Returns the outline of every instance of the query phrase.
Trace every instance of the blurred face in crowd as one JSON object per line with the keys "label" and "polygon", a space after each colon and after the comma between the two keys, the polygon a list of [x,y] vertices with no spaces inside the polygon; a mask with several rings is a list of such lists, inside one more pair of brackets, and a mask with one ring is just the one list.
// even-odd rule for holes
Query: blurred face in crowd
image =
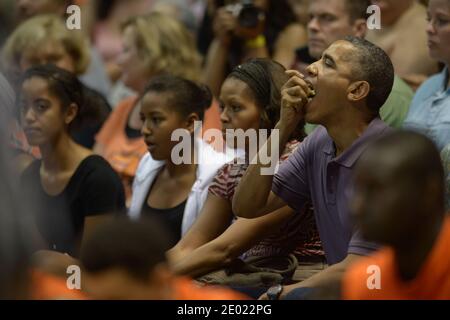
{"label": "blurred face in crowd", "polygon": [[450,64],[450,1],[446,0],[430,0],[427,13],[428,22],[427,29],[429,54],[432,58],[445,63]]}
{"label": "blurred face in crowd", "polygon": [[69,106],[68,110],[63,110],[60,99],[50,92],[47,80],[39,77],[32,77],[23,82],[20,94],[19,106],[21,114],[21,122],[28,141],[33,146],[37,146],[50,143],[60,136],[62,132],[67,131],[67,127],[71,121],[75,118],[78,108],[74,105]]}
{"label": "blurred face in crowd", "polygon": [[346,0],[315,0],[310,2],[308,13],[309,13],[309,22],[307,26],[308,34],[308,45],[310,55],[316,59],[320,59],[324,50],[330,46],[334,42],[350,35],[364,38],[366,30],[366,23],[364,19],[358,19],[352,22],[346,5]]}
{"label": "blurred face in crowd", "polygon": [[198,115],[192,114],[187,117],[183,117],[180,113],[174,110],[173,106],[169,106],[168,95],[172,93],[160,93],[149,91],[142,99],[140,116],[143,122],[142,133],[149,152],[155,160],[170,160],[173,147],[177,145],[180,141],[171,141],[171,136],[174,130],[179,129],[186,129],[193,135],[193,122],[199,119]]}
{"label": "blurred face in crowd", "polygon": [[312,0],[289,0],[289,2],[296,17],[298,22],[305,25],[308,23],[308,12],[309,2]]}
{"label": "blurred face in crowd", "polygon": [[414,0],[371,0],[372,4],[379,6],[381,13],[381,20],[382,26],[390,26],[394,24],[409,7],[413,4]]}
{"label": "blurred face in crowd", "polygon": [[305,107],[305,120],[309,123],[327,125],[337,120],[339,115],[343,113],[342,107],[349,103],[348,97],[355,83],[352,83],[353,68],[359,64],[357,60],[356,49],[352,44],[346,41],[341,40],[332,44],[329,48],[325,50],[320,60],[310,65],[307,69],[306,80],[311,83],[316,93],[315,97]]}
{"label": "blurred face in crowd", "polygon": [[121,268],[112,268],[107,270],[96,273],[85,272],[83,287],[89,298],[97,300],[158,300],[171,298],[171,277],[168,271],[162,268],[158,271],[152,272],[149,276],[148,281],[137,279]]}
{"label": "blurred face in crowd", "polygon": [[360,225],[363,235],[369,240],[391,245],[403,246],[408,244],[410,238],[415,232],[415,228],[420,227],[419,215],[416,213],[421,211],[428,212],[424,207],[424,203],[422,199],[427,197],[426,190],[423,183],[417,183],[417,177],[412,173],[407,175],[401,168],[403,163],[402,156],[395,152],[392,149],[365,157],[360,161],[358,169],[355,175],[355,184],[352,211]]}
{"label": "blurred face in crowd", "polygon": [[234,139],[226,137],[226,130],[230,129],[234,130],[241,129],[245,131],[252,129],[258,130],[260,127],[260,118],[261,114],[252,91],[246,83],[238,79],[230,77],[226,79],[220,91],[219,104],[221,113],[220,117],[222,125],[222,130],[224,138],[230,147],[236,145]]}
{"label": "blurred face in crowd", "polygon": [[59,0],[16,0],[18,10],[19,18],[22,19],[27,19],[33,16],[40,14],[46,14],[51,13],[61,15],[63,15],[66,9],[67,1]]}
{"label": "blurred face in crowd", "polygon": [[122,80],[126,86],[138,92],[142,92],[146,83],[149,79],[150,73],[147,66],[144,62],[146,59],[140,53],[136,43],[137,37],[135,28],[133,26],[129,26],[124,29],[122,37],[122,51],[119,56],[117,62],[122,72]]}
{"label": "blurred face in crowd", "polygon": [[75,69],[75,63],[74,59],[66,50],[61,42],[55,41],[49,41],[42,44],[37,48],[30,48],[24,51],[21,57],[20,62],[20,68],[22,72],[33,66],[40,65],[49,64],[53,64],[60,68],[68,71],[74,73]]}

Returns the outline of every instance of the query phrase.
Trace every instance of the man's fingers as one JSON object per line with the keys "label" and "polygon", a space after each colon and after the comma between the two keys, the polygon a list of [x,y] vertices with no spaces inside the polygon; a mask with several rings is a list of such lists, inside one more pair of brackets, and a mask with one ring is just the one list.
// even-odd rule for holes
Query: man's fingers
{"label": "man's fingers", "polygon": [[300,98],[284,97],[282,100],[282,106],[285,108],[292,108],[297,112],[301,112],[302,110],[302,108],[305,104],[307,100],[303,99],[305,98]]}
{"label": "man's fingers", "polygon": [[294,86],[296,87],[293,87],[285,89],[285,94],[289,95],[289,96],[298,98],[307,99],[308,96],[307,95],[303,88],[299,86]]}
{"label": "man's fingers", "polygon": [[297,76],[293,76],[287,81],[283,87],[283,89],[288,89],[294,87],[301,87],[305,93],[306,97],[310,93],[311,89],[307,83],[302,79]]}
{"label": "man's fingers", "polygon": [[303,79],[305,78],[305,76],[297,70],[286,70],[285,73],[291,77],[296,76],[297,76]]}

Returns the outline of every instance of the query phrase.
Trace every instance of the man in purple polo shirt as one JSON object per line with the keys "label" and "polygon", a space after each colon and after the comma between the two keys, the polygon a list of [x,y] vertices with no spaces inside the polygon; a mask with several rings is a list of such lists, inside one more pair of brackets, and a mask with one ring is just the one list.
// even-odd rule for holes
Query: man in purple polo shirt
{"label": "man in purple polo shirt", "polygon": [[274,176],[260,174],[261,169],[268,166],[260,163],[250,165],[239,186],[233,200],[233,210],[236,215],[245,218],[255,218],[271,212],[287,204],[297,211],[308,201],[313,201],[317,224],[329,267],[325,270],[300,283],[276,289],[277,293],[283,297],[296,288],[304,287],[311,288],[324,286],[339,281],[346,268],[350,263],[374,250],[377,246],[362,239],[359,232],[353,226],[349,209],[349,199],[351,195],[352,175],[355,164],[371,140],[390,131],[389,127],[379,119],[379,110],[389,95],[393,85],[394,71],[390,59],[382,49],[363,39],[354,37],[348,37],[343,40],[335,42],[324,52],[321,59],[308,67],[306,77],[296,71],[288,71],[291,77],[282,90],[282,106],[280,119],[276,127],[279,131],[279,140],[272,142],[271,137],[260,151],[261,155],[268,154],[272,143],[283,146],[300,121],[321,125],[302,143],[296,151],[279,169],[278,173]]}

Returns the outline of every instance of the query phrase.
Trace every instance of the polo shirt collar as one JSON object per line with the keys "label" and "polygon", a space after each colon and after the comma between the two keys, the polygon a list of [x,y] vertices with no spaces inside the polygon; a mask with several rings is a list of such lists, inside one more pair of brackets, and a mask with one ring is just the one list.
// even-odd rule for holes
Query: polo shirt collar
{"label": "polo shirt collar", "polygon": [[[356,162],[358,160],[369,144],[369,143],[374,137],[379,136],[390,128],[378,117],[376,118],[372,120],[366,129],[360,137],[346,150],[340,155],[332,160],[340,165],[348,168],[352,168]],[[325,154],[333,156],[336,154],[335,148],[333,140],[329,137],[329,142],[325,145],[323,150]]]}

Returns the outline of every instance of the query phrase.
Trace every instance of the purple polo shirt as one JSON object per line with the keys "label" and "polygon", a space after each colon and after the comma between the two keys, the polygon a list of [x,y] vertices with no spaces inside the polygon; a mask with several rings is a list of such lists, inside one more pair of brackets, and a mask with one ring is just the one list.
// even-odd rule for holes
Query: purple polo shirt
{"label": "purple polo shirt", "polygon": [[392,131],[381,119],[375,118],[369,125],[363,134],[345,151],[339,157],[335,157],[336,152],[333,141],[323,126],[319,126],[313,133],[304,140],[293,154],[281,165],[273,180],[272,191],[297,212],[302,212],[302,208],[306,202],[311,201],[314,207],[316,221],[328,264],[334,264],[343,260],[348,253],[366,255],[376,249],[377,245],[364,240],[354,226],[351,219],[349,208],[349,201],[351,196],[352,180],[352,175],[356,162],[362,154],[371,140]]}

